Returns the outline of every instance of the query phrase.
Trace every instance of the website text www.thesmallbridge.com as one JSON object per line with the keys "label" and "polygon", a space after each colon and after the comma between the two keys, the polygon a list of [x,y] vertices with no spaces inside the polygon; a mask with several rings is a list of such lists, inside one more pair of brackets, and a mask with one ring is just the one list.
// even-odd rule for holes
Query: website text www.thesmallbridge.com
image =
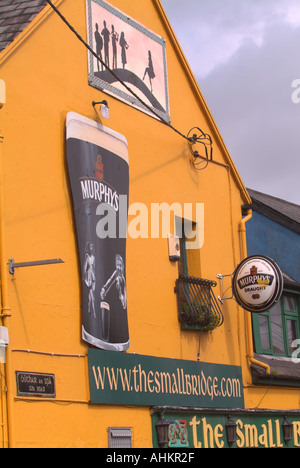
{"label": "website text www.thesmallbridge.com", "polygon": [[224,377],[220,378],[206,375],[202,369],[199,375],[186,373],[183,368],[178,368],[173,372],[143,370],[141,363],[130,369],[109,367],[107,366],[93,366],[92,369],[97,390],[121,391],[125,392],[165,394],[203,396],[207,396],[212,400],[219,397],[224,398],[240,398],[242,392],[240,380],[236,378]]}

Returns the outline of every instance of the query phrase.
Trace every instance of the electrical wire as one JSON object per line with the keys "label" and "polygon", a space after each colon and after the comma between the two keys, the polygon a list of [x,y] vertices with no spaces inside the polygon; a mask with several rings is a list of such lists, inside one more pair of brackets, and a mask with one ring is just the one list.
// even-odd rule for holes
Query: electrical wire
{"label": "electrical wire", "polygon": [[175,132],[185,139],[191,143],[195,143],[194,142],[193,138],[188,137],[178,130],[158,114],[147,104],[125,83],[118,77],[116,73],[107,66],[93,50],[89,45],[80,35],[69,22],[56,7],[51,0],[45,0],[57,15],[58,15],[71,31],[78,39],[89,51],[112,75],[128,92],[132,95],[157,118],[163,123],[173,130]]}
{"label": "electrical wire", "polygon": [[88,357],[85,353],[84,355],[80,354],[73,354],[57,353],[53,352],[37,351],[26,349],[13,349],[10,351],[20,353],[36,354],[39,355],[45,355],[55,357],[60,357],[79,358],[86,358]]}

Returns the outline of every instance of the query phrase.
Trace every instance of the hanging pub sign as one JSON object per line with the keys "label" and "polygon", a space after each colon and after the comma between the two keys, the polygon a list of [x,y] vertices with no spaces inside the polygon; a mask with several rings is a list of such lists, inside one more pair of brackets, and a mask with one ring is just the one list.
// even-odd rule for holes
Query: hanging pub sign
{"label": "hanging pub sign", "polygon": [[232,281],[232,288],[233,294],[238,304],[246,310],[255,313],[261,313],[271,308],[281,297],[283,288],[283,279],[281,270],[273,260],[267,257],[259,255],[255,255],[246,258],[238,265],[233,274]]}
{"label": "hanging pub sign", "polygon": [[[126,256],[127,205],[129,185],[129,167],[127,142],[125,137],[91,120],[74,113],[69,113],[67,117],[67,161],[76,229],[81,281],[82,335],[84,340],[101,349],[117,351],[123,351],[129,348],[129,338],[127,312]],[[119,212],[121,203],[126,204],[122,210],[122,217]]]}
{"label": "hanging pub sign", "polygon": [[88,40],[89,46],[99,58],[99,61],[90,51],[88,56],[89,78],[89,84],[121,100],[126,103],[147,113],[170,122],[166,56],[166,43],[164,39],[110,4],[102,0],[87,0],[87,18]]}

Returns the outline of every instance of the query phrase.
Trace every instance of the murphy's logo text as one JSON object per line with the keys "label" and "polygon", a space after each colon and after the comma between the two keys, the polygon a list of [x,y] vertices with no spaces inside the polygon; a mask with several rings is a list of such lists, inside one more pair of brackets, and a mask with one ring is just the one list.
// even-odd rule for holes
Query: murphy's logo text
{"label": "murphy's logo text", "polygon": [[244,289],[248,286],[255,285],[261,286],[259,287],[271,286],[274,280],[274,276],[269,274],[259,274],[256,266],[253,266],[250,271],[250,274],[238,279],[238,284],[240,289]]}

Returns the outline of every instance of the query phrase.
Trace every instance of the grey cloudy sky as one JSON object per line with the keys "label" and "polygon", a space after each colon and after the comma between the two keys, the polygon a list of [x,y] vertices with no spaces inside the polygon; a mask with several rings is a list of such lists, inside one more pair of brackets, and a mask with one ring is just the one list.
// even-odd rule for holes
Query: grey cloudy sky
{"label": "grey cloudy sky", "polygon": [[[300,204],[300,103],[293,103],[292,98],[300,87],[300,0],[162,0],[163,5],[181,46],[188,60],[233,160],[246,186],[253,189],[296,203]],[[292,83],[299,78],[298,88],[293,88]]]}

